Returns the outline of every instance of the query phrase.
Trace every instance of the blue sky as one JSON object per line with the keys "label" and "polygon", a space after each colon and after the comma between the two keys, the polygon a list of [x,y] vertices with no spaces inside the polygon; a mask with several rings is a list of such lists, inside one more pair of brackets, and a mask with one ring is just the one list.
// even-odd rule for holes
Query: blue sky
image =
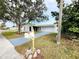
{"label": "blue sky", "polygon": [[[46,21],[42,22],[40,23],[42,24],[53,24],[55,22],[55,18],[51,16],[51,11],[59,11],[58,7],[57,9],[57,4],[56,0],[44,0],[47,8],[47,12],[45,12],[47,16],[48,15],[49,16],[49,20],[45,22]],[[65,5],[66,4],[70,4],[71,2],[71,0],[64,0]],[[39,22],[38,24],[40,24]]]}
{"label": "blue sky", "polygon": [[[53,24],[55,21],[54,17],[51,16],[51,11],[59,11],[59,8],[58,10],[56,0],[44,0],[45,2],[44,3],[46,4],[47,8],[47,12],[44,13],[49,16],[49,20],[44,22],[41,22],[41,24]],[[6,25],[10,27],[14,24],[10,22],[7,22]],[[66,4],[70,4],[71,2],[71,0],[64,0],[64,1]],[[39,24],[40,24],[40,23],[39,22]]]}

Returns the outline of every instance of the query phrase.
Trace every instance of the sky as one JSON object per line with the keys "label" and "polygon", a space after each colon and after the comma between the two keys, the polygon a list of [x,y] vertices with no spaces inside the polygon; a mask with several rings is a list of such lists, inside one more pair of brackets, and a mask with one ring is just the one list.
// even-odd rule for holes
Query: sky
{"label": "sky", "polygon": [[[58,7],[57,9],[57,4],[56,0],[44,0],[47,8],[47,12],[45,12],[47,16],[48,14],[49,19],[50,20],[38,23],[36,24],[53,24],[55,21],[55,17],[52,17],[51,15],[51,11],[59,11]],[[64,3],[67,4],[71,4],[71,0],[64,0]]]}
{"label": "sky", "polygon": [[[53,24],[55,21],[55,17],[52,17],[51,15],[51,11],[59,11],[58,7],[57,9],[57,4],[56,0],[44,0],[45,2],[43,3],[45,3],[47,8],[47,12],[44,13],[47,15],[48,15],[49,19],[50,20],[38,23],[36,24],[41,24],[39,23],[44,24]],[[8,22],[6,23],[7,27],[12,27],[13,25],[13,23],[12,22]],[[70,4],[71,2],[71,0],[65,0],[63,1],[67,4]]]}

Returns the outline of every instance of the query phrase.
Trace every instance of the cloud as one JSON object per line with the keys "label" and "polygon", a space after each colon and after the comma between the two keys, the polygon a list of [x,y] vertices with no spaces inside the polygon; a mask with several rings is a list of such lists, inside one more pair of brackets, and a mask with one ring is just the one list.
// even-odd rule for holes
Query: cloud
{"label": "cloud", "polygon": [[71,4],[73,2],[70,0],[65,0],[63,1],[67,4]]}
{"label": "cloud", "polygon": [[57,4],[56,0],[45,0],[45,3],[48,9],[48,10],[52,10],[55,9],[53,10],[57,9]]}
{"label": "cloud", "polygon": [[[45,22],[46,23],[54,23],[55,21],[53,17],[51,15],[51,11],[59,11],[59,9],[58,9],[56,0],[44,0],[47,7],[47,12],[45,12],[49,17],[49,21]],[[67,4],[70,4],[71,2],[71,0],[65,0],[63,1]]]}
{"label": "cloud", "polygon": [[51,3],[56,3],[56,0],[45,0],[46,2]]}
{"label": "cloud", "polygon": [[45,0],[46,5],[49,5],[56,4],[56,0]]}

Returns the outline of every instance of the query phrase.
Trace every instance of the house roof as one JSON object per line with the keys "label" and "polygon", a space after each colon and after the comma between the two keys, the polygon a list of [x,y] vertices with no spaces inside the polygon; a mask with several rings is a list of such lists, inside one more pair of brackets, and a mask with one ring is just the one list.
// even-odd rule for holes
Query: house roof
{"label": "house roof", "polygon": [[54,24],[25,24],[28,26],[37,26],[38,27],[49,26],[55,27]]}
{"label": "house roof", "polygon": [[33,26],[39,26],[37,27],[44,26],[51,26],[55,27],[54,23],[52,22],[44,21],[46,22],[31,22],[27,24],[24,25]]}
{"label": "house roof", "polygon": [[37,27],[44,26],[53,26],[54,28],[54,24],[38,24],[33,26],[39,26]]}

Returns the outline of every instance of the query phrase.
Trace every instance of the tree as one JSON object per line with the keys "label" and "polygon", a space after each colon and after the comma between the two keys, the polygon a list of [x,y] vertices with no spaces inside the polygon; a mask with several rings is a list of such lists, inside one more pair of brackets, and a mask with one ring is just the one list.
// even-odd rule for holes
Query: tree
{"label": "tree", "polygon": [[63,0],[56,0],[58,3],[59,13],[55,12],[51,12],[52,14],[52,16],[56,16],[56,21],[58,22],[55,22],[59,24],[57,24],[58,26],[58,31],[57,40],[57,44],[60,44],[61,34],[62,22],[62,15],[63,7],[64,3],[63,5]]}
{"label": "tree", "polygon": [[[77,3],[75,0],[75,2],[71,4],[68,6],[64,7],[63,12],[64,10],[63,15],[62,28],[62,33],[63,33],[68,36],[69,34],[70,37],[73,36],[71,37],[76,36],[78,37],[79,35],[79,22],[78,24],[79,20],[79,0]],[[56,16],[57,17],[59,15],[58,12],[52,12],[52,16]]]}
{"label": "tree", "polygon": [[4,2],[6,1],[4,0],[0,0],[0,19],[2,19],[4,21],[5,16],[4,16],[7,11],[6,10],[6,6]]}
{"label": "tree", "polygon": [[29,22],[34,20],[39,21],[41,21],[48,18],[44,15],[43,14],[44,11],[47,10],[47,9],[44,3],[42,2],[45,0],[36,0],[36,2],[32,2],[32,0],[4,0],[6,1],[5,4],[6,4],[8,13],[7,14],[9,15],[5,16],[10,20],[16,23],[18,27],[19,32],[19,34],[21,29],[22,23],[23,25],[26,20],[28,24]]}
{"label": "tree", "polygon": [[[79,32],[79,22],[78,24],[79,20],[79,2],[76,2],[70,5],[65,8],[64,9],[63,24],[61,25],[63,25],[62,32],[67,33],[72,36],[77,36],[78,38]],[[66,23],[67,23],[67,24],[66,25]]]}

